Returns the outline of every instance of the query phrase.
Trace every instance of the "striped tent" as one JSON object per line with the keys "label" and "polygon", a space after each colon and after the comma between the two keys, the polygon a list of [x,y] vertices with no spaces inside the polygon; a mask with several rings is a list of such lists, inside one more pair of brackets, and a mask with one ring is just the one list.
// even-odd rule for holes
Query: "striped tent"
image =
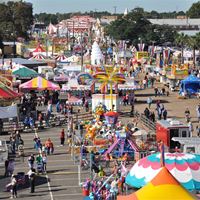
{"label": "striped tent", "polygon": [[24,89],[33,90],[60,90],[60,89],[59,85],[56,84],[43,78],[39,76],[31,80],[20,85],[19,87],[22,91]]}
{"label": "striped tent", "polygon": [[1,82],[0,83],[0,100],[11,99],[15,99],[21,96],[20,94],[12,90]]}
{"label": "striped tent", "polygon": [[42,54],[37,54],[35,55],[28,59],[31,60],[45,60],[45,56]]}
{"label": "striped tent", "polygon": [[140,189],[136,192],[130,195],[126,196],[119,196],[118,195],[117,200],[193,200],[197,199],[184,188],[170,173],[166,167],[163,167],[159,173],[146,185],[142,188]]}
{"label": "striped tent", "polygon": [[66,60],[68,58],[63,54],[61,55],[59,55],[55,57],[55,60],[59,62],[62,62]]}

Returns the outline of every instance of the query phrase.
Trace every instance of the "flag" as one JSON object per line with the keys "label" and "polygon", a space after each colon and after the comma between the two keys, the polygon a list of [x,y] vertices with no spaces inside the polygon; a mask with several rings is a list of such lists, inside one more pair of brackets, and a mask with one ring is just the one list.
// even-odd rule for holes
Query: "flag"
{"label": "flag", "polygon": [[143,51],[145,46],[145,44],[143,43],[139,43],[138,45],[139,51]]}

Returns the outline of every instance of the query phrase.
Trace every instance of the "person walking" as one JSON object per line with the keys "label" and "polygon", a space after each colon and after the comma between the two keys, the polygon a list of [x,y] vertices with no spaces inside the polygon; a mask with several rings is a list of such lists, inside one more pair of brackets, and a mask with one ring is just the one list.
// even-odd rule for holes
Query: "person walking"
{"label": "person walking", "polygon": [[163,114],[163,119],[166,120],[167,118],[167,111],[168,110],[164,109]]}
{"label": "person walking", "polygon": [[60,134],[60,142],[61,146],[64,146],[65,137],[65,133],[63,128]]}
{"label": "person walking", "polygon": [[53,143],[49,137],[48,139],[45,143],[45,147],[47,148],[47,154],[49,155],[51,152],[53,154],[54,150],[54,146]]}
{"label": "person walking", "polygon": [[149,117],[150,112],[148,108],[146,107],[144,111],[144,116],[145,114],[146,118],[150,118]]}
{"label": "person walking", "polygon": [[34,164],[35,158],[33,154],[31,154],[28,159],[28,164],[30,169],[34,167]]}
{"label": "person walking", "polygon": [[151,97],[148,97],[147,100],[148,108],[150,109],[152,102],[153,101]]}
{"label": "person walking", "polygon": [[86,100],[84,95],[82,98],[82,108],[85,104],[85,102]]}
{"label": "person walking", "polygon": [[196,126],[196,128],[197,136],[200,137],[200,127],[198,126]]}
{"label": "person walking", "polygon": [[42,156],[42,161],[43,167],[43,171],[46,172],[46,171],[47,167],[46,169],[47,163],[47,157],[45,153],[43,153]]}
{"label": "person walking", "polygon": [[156,110],[157,110],[158,119],[161,120],[162,118],[162,109],[159,105],[159,108],[158,106]]}
{"label": "person walking", "polygon": [[30,184],[30,193],[34,193],[35,191],[35,180],[36,176],[35,173],[35,169],[33,168],[31,168],[28,172],[27,174],[29,178]]}
{"label": "person walking", "polygon": [[11,199],[16,198],[17,198],[17,180],[15,175],[13,174],[12,173],[11,179],[11,183],[8,185],[11,185],[11,198],[10,196]]}
{"label": "person walking", "polygon": [[199,124],[200,122],[200,104],[199,104],[196,109],[197,113],[197,117]]}
{"label": "person walking", "polygon": [[89,112],[89,103],[86,99],[85,104],[85,111],[88,112]]}
{"label": "person walking", "polygon": [[185,116],[186,122],[190,122],[190,112],[188,108],[186,108],[185,112]]}
{"label": "person walking", "polygon": [[193,129],[194,131],[192,122],[189,122],[188,126],[189,126],[190,137],[194,136],[193,135]]}
{"label": "person walking", "polygon": [[158,93],[158,88],[156,86],[154,89],[155,97],[157,97]]}

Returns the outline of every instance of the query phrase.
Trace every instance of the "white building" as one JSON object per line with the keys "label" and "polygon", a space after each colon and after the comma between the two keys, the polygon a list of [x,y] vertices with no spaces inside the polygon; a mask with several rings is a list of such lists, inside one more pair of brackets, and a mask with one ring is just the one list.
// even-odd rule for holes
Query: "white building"
{"label": "white building", "polygon": [[152,24],[163,25],[168,25],[174,28],[179,32],[182,32],[188,35],[194,35],[199,32],[200,32],[200,18],[196,18],[192,19],[184,17],[183,18],[165,19],[148,19]]}

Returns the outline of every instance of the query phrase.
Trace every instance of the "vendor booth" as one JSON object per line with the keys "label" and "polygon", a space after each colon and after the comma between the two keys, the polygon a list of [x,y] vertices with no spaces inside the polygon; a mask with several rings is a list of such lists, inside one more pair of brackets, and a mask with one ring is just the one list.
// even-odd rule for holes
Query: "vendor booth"
{"label": "vendor booth", "polygon": [[60,90],[60,89],[59,85],[55,84],[54,83],[43,78],[39,76],[31,80],[20,85],[19,88],[22,90],[40,90],[38,91],[47,90]]}
{"label": "vendor booth", "polygon": [[157,121],[156,126],[156,140],[159,141],[163,141],[166,146],[170,149],[175,149],[176,147],[180,147],[180,143],[176,142],[171,139],[174,137],[190,137],[189,128],[189,126],[188,125],[181,122],[177,120],[167,119],[169,120],[163,120]]}
{"label": "vendor booth", "polygon": [[189,94],[187,93],[194,94],[198,94],[200,91],[200,78],[195,77],[197,76],[191,75],[189,76],[185,79],[182,81],[181,82],[181,86],[180,93],[183,94]]}

